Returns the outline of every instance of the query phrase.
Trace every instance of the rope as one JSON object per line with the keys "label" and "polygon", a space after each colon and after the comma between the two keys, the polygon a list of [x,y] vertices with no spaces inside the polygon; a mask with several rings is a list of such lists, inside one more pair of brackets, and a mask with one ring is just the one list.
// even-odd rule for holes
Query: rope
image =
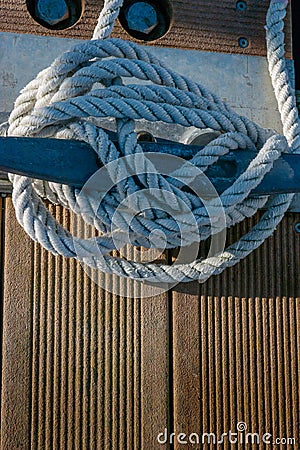
{"label": "rope", "polygon": [[[107,192],[86,193],[68,186],[34,180],[17,175],[9,175],[13,185],[13,198],[17,219],[29,236],[55,255],[77,258],[92,268],[126,277],[168,283],[197,280],[204,281],[214,274],[220,274],[225,268],[235,265],[263,243],[274,231],[290,205],[293,195],[251,197],[250,193],[260,182],[283,152],[300,152],[300,127],[294,92],[289,81],[284,56],[284,20],[288,0],[271,0],[267,16],[266,34],[269,69],[283,125],[284,136],[265,130],[245,117],[238,115],[213,93],[201,85],[172,71],[147,51],[134,43],[108,38],[123,2],[119,0],[106,0],[91,41],[76,46],[59,57],[23,89],[10,116],[8,135],[23,136],[55,137],[65,139],[78,139],[90,144],[107,170],[113,187]],[[238,148],[255,150],[256,155],[245,171],[219,198],[226,214],[224,226],[229,227],[256,213],[259,208],[266,207],[266,211],[256,225],[236,243],[204,259],[171,265],[137,262],[111,256],[110,252],[129,242],[135,246],[154,247],[167,248],[186,247],[206,239],[220,231],[220,206],[216,199],[208,200],[209,208],[192,189],[185,189],[183,184],[188,184],[225,154]],[[168,174],[159,173],[149,158],[143,153],[134,130],[135,120],[141,120],[201,128],[211,128],[222,133],[187,162]],[[56,221],[44,204],[43,198],[62,205],[80,215],[86,223],[94,226],[100,233],[96,239],[84,239],[74,236]],[[118,134],[118,147],[112,142],[97,122],[109,117],[115,118]],[[90,118],[97,118],[96,126]]]}

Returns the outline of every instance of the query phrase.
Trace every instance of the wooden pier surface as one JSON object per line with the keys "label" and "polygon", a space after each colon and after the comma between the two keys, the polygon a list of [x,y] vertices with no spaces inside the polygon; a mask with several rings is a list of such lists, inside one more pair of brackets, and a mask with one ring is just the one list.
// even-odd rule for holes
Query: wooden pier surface
{"label": "wooden pier surface", "polygon": [[[154,449],[181,449],[181,444],[163,445],[158,443],[157,436],[167,428],[169,433],[214,433],[219,437],[230,430],[235,433],[238,422],[245,422],[250,432],[262,434],[269,433],[276,437],[299,437],[300,263],[300,236],[293,227],[300,219],[300,214],[288,214],[272,238],[239,265],[200,285],[196,283],[180,285],[172,291],[154,298],[134,299],[109,294],[90,280],[77,262],[51,255],[32,242],[17,223],[10,198],[2,202],[2,245],[1,250],[3,286],[2,386],[1,395],[1,450],[22,449]],[[52,208],[56,217],[66,225],[72,225],[69,215],[59,207]],[[228,238],[235,239],[254,223],[255,218],[236,228]],[[189,445],[184,448],[215,448],[206,444],[200,447]],[[231,448],[226,439],[223,448]],[[283,445],[277,448],[297,448]]]}

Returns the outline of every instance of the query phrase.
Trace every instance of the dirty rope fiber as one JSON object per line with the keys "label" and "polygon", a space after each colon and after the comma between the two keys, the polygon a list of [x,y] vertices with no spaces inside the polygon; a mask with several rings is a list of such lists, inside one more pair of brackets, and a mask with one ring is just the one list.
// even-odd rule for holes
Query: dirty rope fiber
{"label": "dirty rope fiber", "polygon": [[[77,45],[58,58],[23,89],[10,116],[7,134],[11,136],[33,136],[78,139],[89,143],[97,153],[103,166],[112,161],[117,162],[118,174],[111,172],[112,182],[121,175],[126,178],[129,169],[120,157],[132,155],[130,171],[140,174],[116,185],[105,197],[101,204],[81,195],[79,191],[70,187],[31,179],[17,175],[9,175],[13,185],[13,200],[18,221],[32,238],[54,254],[78,258],[93,268],[131,278],[173,283],[178,281],[205,280],[212,275],[221,273],[226,267],[233,266],[262,244],[274,231],[290,205],[293,194],[250,198],[251,190],[258,185],[282,152],[300,152],[300,128],[294,93],[288,77],[284,56],[284,20],[288,0],[271,1],[267,16],[266,34],[269,69],[282,120],[284,136],[264,129],[246,118],[238,115],[214,94],[202,86],[170,70],[145,49],[133,43],[109,37],[122,4],[122,0],[106,0],[91,41]],[[256,150],[256,156],[247,169],[221,196],[226,215],[226,226],[230,227],[255,213],[261,207],[267,208],[259,222],[238,241],[219,254],[187,264],[169,265],[129,261],[111,256],[109,252],[130,240],[134,245],[150,247],[149,235],[154,228],[165,233],[166,248],[173,248],[209,238],[211,232],[210,219],[200,199],[191,191],[183,190],[176,179],[156,173],[146,176],[154,170],[148,159],[144,157],[133,128],[136,119],[182,125],[186,127],[209,128],[224,132],[193,157],[191,163],[203,171],[221,156],[236,148]],[[96,257],[89,239],[74,237],[57,222],[43,203],[43,198],[59,203],[81,215],[85,221],[101,231],[97,243],[103,257]],[[174,201],[170,206],[174,212],[174,217],[155,207],[155,200],[147,195],[147,211],[141,213],[136,205],[132,206],[134,215],[123,209],[113,214],[124,198],[144,188],[161,190],[163,200],[170,202],[170,192]],[[110,141],[105,131],[91,122],[89,117],[100,118],[115,117],[118,134],[119,149]],[[193,232],[189,222],[181,210],[182,200],[192,212],[198,225],[198,236]],[[143,84],[123,84],[123,79],[130,77],[148,82]],[[184,166],[176,171],[177,176],[188,177]],[[178,223],[181,229],[181,236],[178,235]]]}

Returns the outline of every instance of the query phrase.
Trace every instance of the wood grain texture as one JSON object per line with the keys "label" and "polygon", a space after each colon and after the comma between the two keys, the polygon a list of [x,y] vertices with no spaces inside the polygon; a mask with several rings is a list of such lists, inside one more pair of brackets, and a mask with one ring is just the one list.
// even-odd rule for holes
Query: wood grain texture
{"label": "wood grain texture", "polygon": [[[173,438],[172,446],[157,444],[157,435],[167,428],[170,433],[214,433],[219,436],[231,429],[235,433],[238,421],[245,421],[249,432],[270,433],[275,437],[299,437],[300,274],[300,235],[294,232],[294,224],[300,220],[300,214],[288,214],[272,238],[240,264],[203,284],[178,285],[172,292],[153,298],[133,299],[126,295],[119,296],[106,291],[113,283],[125,293],[133,287],[121,280],[102,277],[100,287],[89,278],[76,261],[52,256],[28,238],[16,222],[12,205],[7,199],[5,233],[3,331],[3,351],[1,409],[1,450],[22,449],[135,449],[182,448]],[[52,211],[58,220],[78,233],[89,233],[85,228],[61,208],[51,206]],[[228,238],[229,243],[249,229],[258,218],[254,217],[230,231]],[[137,257],[132,249],[126,253],[130,257]],[[144,294],[135,287],[135,293],[138,297]],[[223,448],[231,448],[226,440]],[[205,444],[199,448],[215,448]],[[296,448],[283,444],[280,448]]]}
{"label": "wood grain texture", "polygon": [[[168,343],[169,339],[167,295],[143,300],[123,297],[107,292],[92,281],[75,261],[53,256],[29,240],[15,220],[12,202],[8,200],[5,234],[5,271],[3,341],[1,440],[0,450],[25,449],[130,449],[155,448],[155,426],[164,429],[168,424]],[[78,233],[85,231],[79,223],[60,207],[51,207],[52,212],[63,225],[72,227]],[[108,288],[110,281],[103,277],[102,285]]]}
{"label": "wood grain texture", "polygon": [[[247,0],[247,10],[242,12],[236,9],[236,0],[224,0],[220,3],[213,0],[170,0],[173,12],[172,25],[168,33],[163,37],[149,44],[167,47],[173,47],[230,53],[242,53],[252,55],[266,55],[264,24],[269,0]],[[80,21],[72,27],[66,30],[57,31],[47,29],[35,22],[28,12],[24,0],[0,0],[0,31],[19,33],[26,33],[84,39],[90,39],[102,6],[104,2],[96,0],[86,0],[84,13]],[[291,22],[289,14],[286,21],[287,27],[286,47],[287,57],[291,57]],[[134,40],[124,31],[118,21],[112,36]],[[249,46],[243,50],[238,43],[240,37],[246,37],[249,41]]]}
{"label": "wood grain texture", "polygon": [[[268,431],[274,438],[289,437],[299,438],[299,343],[299,321],[300,299],[280,297],[274,298],[245,298],[202,296],[192,301],[191,296],[178,299],[175,294],[175,318],[174,353],[180,352],[183,357],[174,359],[174,397],[175,407],[174,428],[177,436],[178,432],[193,433],[214,433],[219,440],[222,433],[237,432],[237,424],[242,421],[247,424],[247,432],[259,433],[261,438]],[[187,320],[183,317],[188,305],[194,312]],[[232,448],[225,437],[223,448]],[[216,448],[208,445],[206,437],[202,448]],[[182,447],[175,441],[175,449]],[[259,444],[251,447],[260,448]],[[277,448],[287,447],[283,444]],[[287,448],[295,448],[294,444]]]}
{"label": "wood grain texture", "polygon": [[[263,434],[269,432],[274,438],[289,437],[299,439],[299,401],[300,395],[299,372],[300,306],[299,261],[297,257],[300,245],[300,238],[293,227],[300,219],[299,215],[288,214],[278,228],[273,237],[236,267],[226,270],[222,275],[212,278],[204,284],[178,286],[173,295],[174,395],[174,433],[214,433],[219,439],[223,433],[236,432],[238,422],[245,422],[249,432]],[[247,221],[230,231],[227,241],[231,242],[244,233],[255,223],[257,217]],[[206,437],[202,448],[216,448],[208,445]],[[231,448],[229,442],[224,439],[223,448]],[[277,448],[294,448],[294,445],[281,445]],[[175,440],[174,449],[182,448]],[[191,444],[185,448],[195,448]],[[255,444],[252,448],[262,448]]]}
{"label": "wood grain texture", "polygon": [[[3,286],[4,264],[4,234],[5,212],[5,199],[2,197],[0,197],[0,284],[1,288],[0,295],[0,357],[2,362],[2,346],[3,338],[2,340],[3,334]],[[2,397],[2,365],[1,363],[0,376],[0,419],[1,417],[1,413],[2,407],[1,409]]]}
{"label": "wood grain texture", "polygon": [[[31,415],[29,398],[30,394],[32,352],[30,343],[32,334],[31,327],[32,275],[33,245],[29,238],[20,228],[10,227],[6,224],[13,224],[15,221],[13,209],[5,209],[5,227],[4,231],[5,235],[4,248],[5,258],[1,265],[4,274],[2,286],[3,292],[3,298],[2,367],[1,411],[1,449],[27,449]],[[18,248],[16,252],[10,251],[13,247]]]}

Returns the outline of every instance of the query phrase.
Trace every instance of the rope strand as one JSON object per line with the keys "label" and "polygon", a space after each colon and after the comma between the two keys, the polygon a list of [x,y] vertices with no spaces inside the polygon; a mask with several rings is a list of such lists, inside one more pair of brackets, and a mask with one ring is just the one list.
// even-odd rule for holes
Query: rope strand
{"label": "rope strand", "polygon": [[[195,280],[204,281],[214,274],[219,274],[227,267],[235,265],[263,243],[274,231],[290,205],[293,195],[251,198],[250,193],[260,182],[283,152],[300,152],[300,125],[294,92],[290,84],[284,58],[284,20],[287,4],[286,0],[271,1],[267,16],[266,35],[269,70],[283,124],[284,136],[273,134],[246,118],[237,114],[213,93],[201,85],[170,70],[146,50],[132,43],[109,37],[123,2],[119,0],[106,0],[95,29],[92,41],[78,45],[58,58],[23,89],[10,116],[8,135],[54,137],[65,139],[78,139],[90,144],[107,170],[113,186],[102,198],[98,191],[88,195],[68,186],[34,180],[16,175],[9,175],[13,185],[13,200],[18,221],[32,238],[54,254],[77,258],[93,268],[135,279],[169,283]],[[162,237],[156,237],[157,246],[163,245],[167,248],[184,247],[206,239],[219,231],[219,205],[217,200],[209,201],[210,215],[202,199],[190,189],[183,188],[186,180],[187,185],[225,154],[238,148],[256,150],[255,158],[229,189],[222,193],[219,200],[225,209],[225,225],[229,227],[256,213],[259,208],[267,205],[267,210],[251,231],[225,250],[191,263],[169,265],[138,262],[112,257],[109,253],[127,243],[147,247],[153,246],[152,233],[158,230]],[[187,127],[210,128],[223,133],[187,162],[168,173],[159,173],[150,160],[143,153],[134,130],[135,120],[183,125]],[[75,237],[55,220],[43,203],[43,198],[66,206],[102,233],[94,240]],[[110,141],[104,130],[90,122],[91,117],[101,119],[109,117],[115,118],[119,137],[119,147]],[[147,84],[123,84],[124,78],[139,79]]]}

